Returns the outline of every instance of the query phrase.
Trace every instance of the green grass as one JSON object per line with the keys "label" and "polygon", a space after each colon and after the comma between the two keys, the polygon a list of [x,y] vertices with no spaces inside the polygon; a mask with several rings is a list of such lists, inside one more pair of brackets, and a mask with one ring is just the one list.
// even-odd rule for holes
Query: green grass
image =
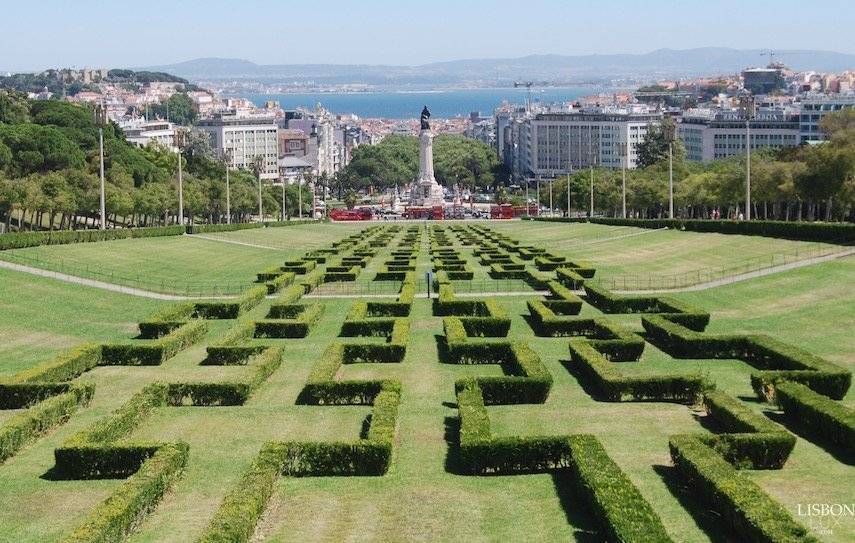
{"label": "green grass", "polygon": [[90,341],[102,341],[136,334],[138,321],[162,306],[165,302],[88,288],[51,279],[38,278],[26,273],[0,269],[0,375],[10,374],[47,359],[76,345]]}
{"label": "green grass", "polygon": [[235,293],[253,281],[257,272],[265,268],[302,255],[306,250],[326,245],[361,229],[365,225],[323,225],[311,224],[279,228],[259,229],[204,235],[208,237],[266,246],[256,247],[187,236],[117,240],[105,242],[33,247],[0,252],[0,259],[50,270],[158,292],[197,295],[210,295],[218,292]]}
{"label": "green grass", "polygon": [[[445,469],[450,440],[456,439],[454,380],[467,375],[499,375],[498,366],[458,366],[439,363],[436,336],[443,334],[441,319],[432,315],[429,301],[419,297],[414,304],[407,356],[402,364],[350,365],[341,368],[338,378],[399,378],[402,390],[395,461],[384,477],[281,478],[258,530],[269,541],[590,541],[591,523],[561,481],[548,474],[495,477],[460,476]],[[324,299],[325,313],[306,339],[265,341],[286,346],[284,363],[244,407],[162,408],[136,430],[133,437],[163,441],[184,440],[190,444],[190,457],[184,476],[130,538],[133,542],[191,541],[203,530],[221,501],[266,441],[298,439],[340,440],[357,437],[370,407],[296,406],[296,399],[316,358],[337,335],[352,300]],[[525,297],[496,298],[512,318],[511,337],[530,342],[556,380],[546,404],[489,407],[493,433],[502,436],[593,432],[658,513],[675,542],[723,542],[727,537],[698,524],[680,500],[668,455],[667,436],[682,432],[704,432],[698,413],[685,406],[657,403],[606,403],[594,401],[565,367],[567,339],[536,338],[525,320]],[[23,541],[57,541],[117,485],[118,481],[52,481],[41,477],[53,466],[52,451],[66,438],[122,404],[132,394],[154,380],[219,380],[238,374],[246,368],[201,366],[205,345],[197,345],[156,368],[101,367],[81,377],[96,384],[94,401],[62,426],[0,466],[0,539]],[[855,257],[678,297],[712,311],[711,331],[766,332],[852,368],[855,346],[851,331],[855,322]],[[136,322],[164,304],[0,270],[0,325],[5,342],[0,345],[0,367],[12,371],[80,341],[130,337]],[[799,503],[850,503],[854,470],[801,438],[783,471],[747,472],[793,513]],[[703,372],[730,394],[748,398],[750,366],[736,360],[674,360],[648,343],[641,361],[621,364],[623,372],[642,374],[668,371]],[[250,243],[285,243],[295,227],[217,235]],[[336,226],[318,226],[293,242],[292,251],[301,252],[309,245],[353,232]],[[855,538],[855,525],[844,523],[822,541],[845,542]],[[39,336],[58,338],[20,360],[20,346]],[[535,241],[527,223],[501,226],[526,243]],[[254,254],[254,248],[188,239],[190,243]],[[212,322],[208,342],[221,335],[234,321]],[[373,259],[360,278],[371,278],[385,259],[383,252]],[[608,316],[641,331],[639,316]],[[109,261],[110,244],[90,244],[107,254],[96,257]],[[419,261],[419,272],[428,267],[426,247]],[[262,317],[271,301],[266,301],[252,313]],[[600,314],[594,307],[584,305],[582,315]],[[627,239],[639,244],[658,233]],[[479,273],[485,272],[474,259],[470,264]],[[582,249],[574,257],[588,258]]]}
{"label": "green grass", "polygon": [[593,262],[602,276],[641,275],[652,274],[659,275],[688,274],[702,270],[728,270],[749,264],[759,266],[785,255],[792,259],[799,259],[836,249],[828,244],[812,243],[761,237],[644,229],[640,228],[578,223],[507,222],[498,221],[488,223],[495,230],[512,236],[524,243],[542,246],[557,254],[577,259]]}

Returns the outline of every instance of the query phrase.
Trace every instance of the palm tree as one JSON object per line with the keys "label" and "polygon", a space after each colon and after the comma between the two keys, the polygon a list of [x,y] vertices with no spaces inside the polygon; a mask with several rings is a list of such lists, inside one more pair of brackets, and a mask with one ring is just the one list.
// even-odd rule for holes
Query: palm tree
{"label": "palm tree", "polygon": [[258,209],[259,221],[263,221],[262,187],[262,180],[261,176],[263,171],[264,161],[264,157],[261,155],[257,155],[252,158],[251,164],[251,168],[256,177],[258,184]]}

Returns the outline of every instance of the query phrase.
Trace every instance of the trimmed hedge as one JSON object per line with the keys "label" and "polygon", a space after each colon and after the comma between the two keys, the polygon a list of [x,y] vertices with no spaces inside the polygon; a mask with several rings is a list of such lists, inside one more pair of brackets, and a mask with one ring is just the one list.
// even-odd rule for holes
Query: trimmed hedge
{"label": "trimmed hedge", "polygon": [[587,222],[620,226],[629,226],[656,229],[667,228],[700,232],[712,232],[724,234],[753,235],[805,241],[839,242],[855,240],[855,225],[847,223],[796,222],[780,221],[738,221],[682,219],[641,219],[595,218],[584,220],[560,218],[536,218],[532,220],[558,222]]}
{"label": "trimmed hedge", "polygon": [[195,316],[205,319],[236,319],[242,314],[260,304],[266,297],[268,293],[268,287],[265,285],[251,288],[244,292],[237,298],[233,300],[215,300],[195,303]]}
{"label": "trimmed hedge", "polygon": [[586,283],[584,286],[587,302],[606,313],[633,313],[662,314],[672,321],[696,331],[703,331],[709,322],[710,315],[706,312],[672,298],[652,296],[624,296],[616,295],[604,288]]}
{"label": "trimmed hedge", "polygon": [[167,405],[167,385],[156,383],[147,386],[131,398],[109,416],[101,419],[72,436],[54,451],[56,470],[67,477],[89,479],[87,478],[127,477],[139,470],[144,461],[157,451],[163,445],[159,443],[135,443],[116,445],[118,441],[130,434],[155,408]]}
{"label": "trimmed hedge", "polygon": [[658,515],[616,463],[611,459],[599,441],[592,435],[573,435],[568,437],[570,448],[570,461],[573,478],[598,520],[607,541],[641,543],[670,543],[672,540],[666,531]]}
{"label": "trimmed hedge", "polygon": [[835,399],[842,399],[851,385],[851,372],[806,351],[763,335],[702,334],[673,322],[672,316],[652,315],[642,317],[642,323],[650,340],[676,358],[709,359],[740,359],[761,370],[751,374],[752,386],[759,397],[765,401],[774,397],[774,384],[783,381],[793,381],[802,383],[817,392]]}
{"label": "trimmed hedge", "polygon": [[0,425],[0,464],[14,455],[29,442],[53,428],[67,421],[74,412],[80,407],[88,404],[94,392],[94,384],[68,386],[68,391],[52,396],[38,403],[29,409],[10,418]]}
{"label": "trimmed hedge", "polygon": [[101,364],[101,346],[97,344],[84,344],[59,355],[46,362],[24,370],[12,376],[8,382],[14,383],[63,382],[73,379]]}
{"label": "trimmed hedge", "polygon": [[240,320],[217,342],[207,347],[207,357],[201,365],[229,365],[242,364],[251,356],[265,349],[264,345],[247,343],[255,336],[255,322],[245,318]]}
{"label": "trimmed hedge", "polygon": [[668,439],[671,456],[678,473],[704,503],[720,514],[720,520],[743,540],[760,543],[819,543],[805,528],[794,520],[787,510],[774,500],[749,478],[741,474],[715,451],[693,435],[677,435]]}
{"label": "trimmed hedge", "polygon": [[173,236],[185,234],[184,226],[168,226],[169,227],[134,228],[99,230],[63,230],[43,232],[24,232],[0,234],[0,250],[14,249],[46,245],[52,245],[93,242],[122,239]]}
{"label": "trimmed hedge", "polygon": [[123,540],[146,514],[156,506],[182,473],[189,455],[189,446],[185,443],[163,444],[140,466],[139,470],[120,486],[88,515],[87,519],[67,537],[63,541],[67,543],[92,543],[97,542],[110,543]]}
{"label": "trimmed hedge", "polygon": [[[400,389],[396,381],[386,380],[346,380],[340,381],[334,380],[340,366],[346,362],[346,345],[341,343],[332,343],[324,351],[312,367],[304,387],[299,398],[300,403],[320,405],[369,405],[373,403],[375,397],[383,388],[391,388]],[[375,345],[374,347],[385,347],[391,352],[386,345]],[[356,361],[355,357],[350,360],[351,364]],[[355,356],[355,352],[350,355]]]}
{"label": "trimmed hedge", "polygon": [[138,340],[133,343],[124,344],[105,344],[101,346],[102,354],[101,365],[159,365],[167,360],[182,350],[204,339],[208,331],[207,322],[197,320],[188,322],[172,331],[167,335],[155,340]]}
{"label": "trimmed hedge", "polygon": [[[534,351],[523,342],[468,341],[466,329],[459,318],[447,318],[443,320],[449,360],[454,364],[500,364],[507,375],[499,377],[480,377],[475,380],[486,402],[491,405],[504,404],[543,403],[549,395],[552,383],[552,376]],[[460,390],[467,380],[458,380],[455,384],[456,390]]]}
{"label": "trimmed hedge", "polygon": [[582,378],[587,380],[595,387],[598,398],[607,401],[655,401],[694,404],[711,385],[701,375],[665,374],[640,377],[623,375],[618,369],[616,364],[610,361],[587,340],[571,340],[569,345],[572,364]]}
{"label": "trimmed hedge", "polygon": [[784,411],[787,421],[803,432],[823,442],[833,446],[851,457],[855,457],[855,411],[816,392],[801,384],[793,382],[780,382],[775,385],[776,397],[777,402]]}
{"label": "trimmed hedge", "polygon": [[283,470],[285,459],[282,444],[266,443],[233,490],[227,494],[211,521],[197,541],[199,543],[244,543],[249,541]]}
{"label": "trimmed hedge", "polygon": [[250,397],[270,376],[282,363],[283,347],[269,347],[255,357],[245,360],[244,364],[250,367],[251,371],[248,377],[236,381],[216,382],[192,382],[170,383],[167,388],[167,403],[171,406],[189,405],[198,406],[224,406],[243,405]]}
{"label": "trimmed hedge", "polygon": [[491,436],[489,419],[485,406],[486,402],[476,379],[470,378],[458,381],[456,388],[457,401],[460,422],[459,453],[460,465],[470,474],[502,474],[535,472],[567,467],[570,451],[566,437],[558,436],[554,437],[496,438]]}
{"label": "trimmed hedge", "polygon": [[709,416],[716,420],[729,433],[701,437],[703,441],[729,462],[740,468],[761,469],[780,469],[784,465],[796,443],[795,437],[788,433],[784,428],[752,410],[736,399],[721,391],[709,391],[704,396],[704,405]]}
{"label": "trimmed hedge", "polygon": [[254,338],[303,338],[307,336],[311,328],[320,318],[325,307],[320,304],[279,304],[272,306],[267,319],[255,321]]}

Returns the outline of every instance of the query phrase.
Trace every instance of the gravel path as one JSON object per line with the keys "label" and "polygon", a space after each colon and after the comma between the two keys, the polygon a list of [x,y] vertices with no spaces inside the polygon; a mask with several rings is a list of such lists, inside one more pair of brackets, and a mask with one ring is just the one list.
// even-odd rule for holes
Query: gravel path
{"label": "gravel path", "polygon": [[245,246],[278,251],[282,251],[284,249],[269,246],[234,240],[230,240],[198,234],[187,235],[188,238],[200,239],[217,242],[226,243]]}
{"label": "gravel path", "polygon": [[851,248],[841,252],[780,265],[722,278],[711,281],[674,289],[646,290],[640,290],[614,291],[623,294],[648,294],[699,291],[774,274],[815,264],[855,255],[855,248]]}
{"label": "gravel path", "polygon": [[[0,268],[12,270],[104,290],[153,299],[174,301],[196,299],[228,299],[236,296],[189,296],[160,293],[61,273],[13,263],[0,260]],[[819,263],[855,255],[855,247],[842,252],[804,260],[723,278],[682,288],[661,290],[614,291],[621,294],[650,294],[699,291],[774,274]],[[509,296],[535,296],[548,294],[544,291],[506,292],[496,291],[476,293],[455,293],[460,297]],[[310,295],[306,298],[395,298],[398,294],[352,295]],[[241,242],[227,241],[227,243],[236,243],[244,245],[252,245]],[[418,297],[425,297],[424,293],[419,293]],[[256,246],[271,249],[270,247]]]}
{"label": "gravel path", "polygon": [[211,296],[201,297],[166,294],[95,280],[80,277],[4,261],[0,261],[0,268],[3,268],[58,280],[66,282],[135,296],[153,299],[177,301],[178,300],[201,299],[228,298]]}

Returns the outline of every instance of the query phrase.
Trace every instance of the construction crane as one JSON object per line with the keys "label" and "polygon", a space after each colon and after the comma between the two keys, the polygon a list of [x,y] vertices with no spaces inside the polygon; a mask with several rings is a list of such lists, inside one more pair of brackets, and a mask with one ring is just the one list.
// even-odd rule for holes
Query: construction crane
{"label": "construction crane", "polygon": [[766,56],[769,58],[769,62],[768,67],[771,67],[770,68],[774,66],[774,59],[775,55],[774,51],[770,50],[766,51],[763,51],[759,54],[762,56]]}
{"label": "construction crane", "polygon": [[534,84],[532,81],[519,81],[514,83],[515,88],[523,87],[527,87],[527,94],[526,111],[530,113],[532,101],[531,88]]}

